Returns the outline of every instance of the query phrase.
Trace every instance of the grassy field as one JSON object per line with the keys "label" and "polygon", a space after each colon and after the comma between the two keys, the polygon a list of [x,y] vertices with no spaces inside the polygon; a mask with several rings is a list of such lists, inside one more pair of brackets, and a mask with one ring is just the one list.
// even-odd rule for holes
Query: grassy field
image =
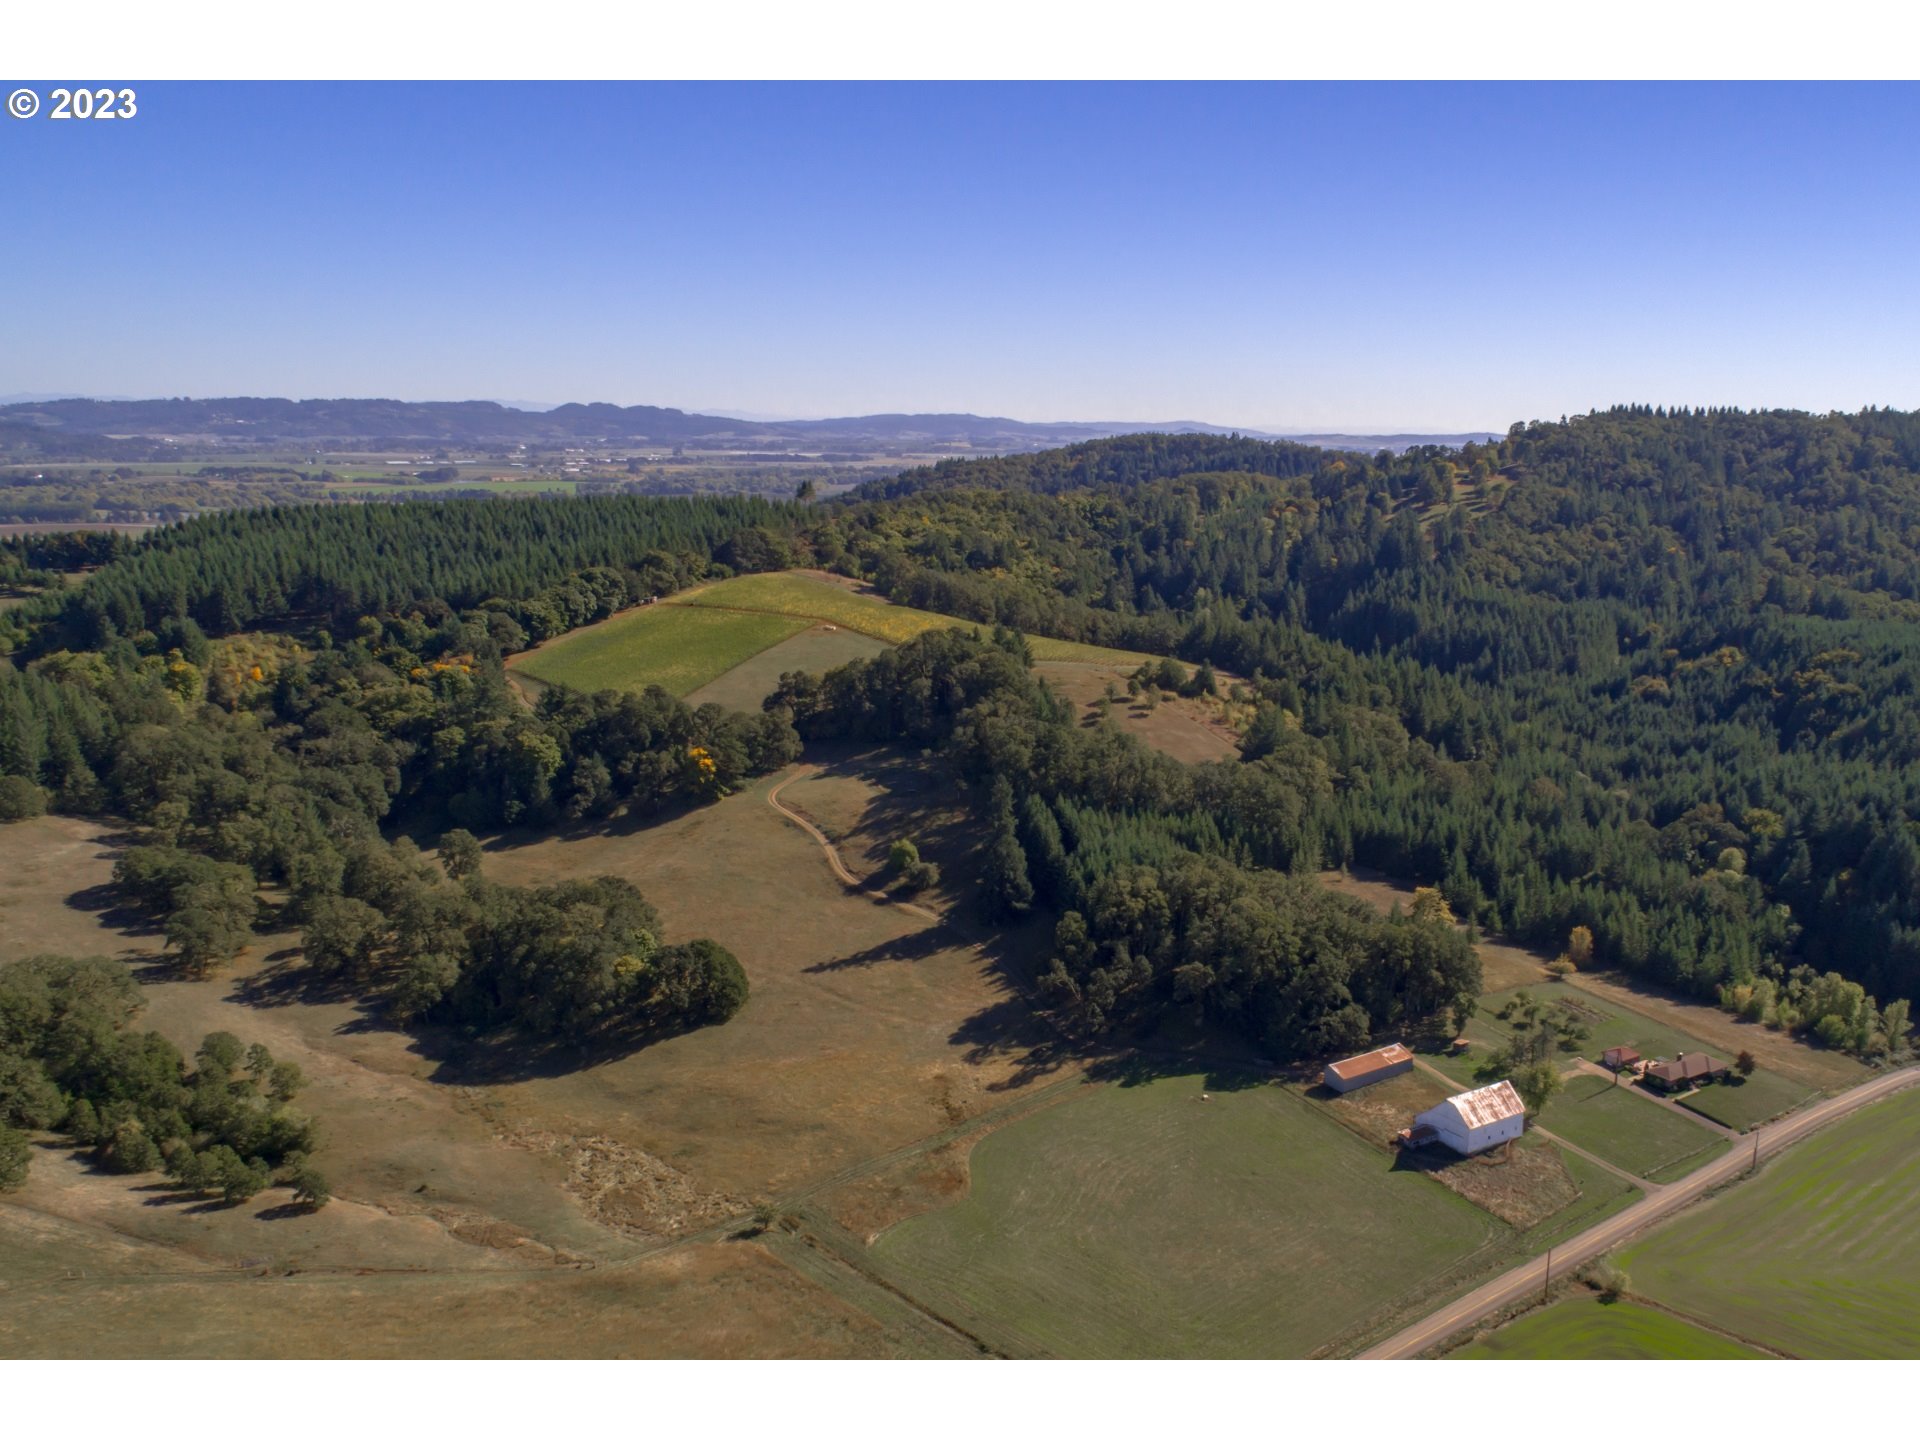
{"label": "grassy field", "polygon": [[1727,1152],[1729,1141],[1610,1080],[1584,1073],[1571,1076],[1541,1114],[1540,1123],[1555,1134],[1638,1176],[1661,1182],[1674,1180]]}
{"label": "grassy field", "polygon": [[514,657],[513,667],[544,683],[564,685],[581,690],[641,690],[656,684],[681,697],[722,678],[732,668],[808,628],[809,622],[803,618],[660,604],[633,610]]}
{"label": "grassy field", "polygon": [[[889,603],[883,597],[800,572],[743,575],[678,596],[673,603],[699,607],[718,607],[798,617],[838,625],[898,645],[932,629],[974,626],[974,622]],[[1132,668],[1152,658],[1139,653],[1031,636],[1029,641],[1035,660],[1126,665]]]}
{"label": "grassy field", "polygon": [[1811,1136],[1764,1165],[1761,1173],[1667,1223],[1617,1257],[1635,1292],[1777,1351],[1805,1358],[1920,1358],[1920,1217],[1920,1093],[1908,1089]]}
{"label": "grassy field", "polygon": [[818,674],[856,659],[866,658],[888,649],[885,643],[850,629],[829,630],[818,623],[738,663],[716,679],[685,696],[689,704],[717,703],[732,709],[758,712],[764,699],[776,689],[780,675],[794,670]]}
{"label": "grassy field", "polygon": [[1301,1357],[1425,1285],[1506,1233],[1505,1227],[1421,1175],[1396,1170],[1375,1149],[1311,1112],[1310,1103],[1278,1085],[1220,1092],[1203,1101],[1204,1081],[1192,1076],[1105,1087],[994,1132],[973,1151],[971,1191],[961,1203],[908,1220],[881,1234],[872,1251],[884,1274],[979,1333],[1064,1357]]}
{"label": "grassy field", "polygon": [[1766,1358],[1757,1351],[1665,1312],[1626,1302],[1607,1304],[1585,1295],[1536,1310],[1450,1354],[1449,1359],[1662,1360],[1714,1360]]}
{"label": "grassy field", "polygon": [[1814,1093],[1805,1086],[1770,1071],[1757,1068],[1753,1074],[1743,1079],[1735,1074],[1678,1099],[1677,1103],[1732,1129],[1744,1132],[1803,1103]]}

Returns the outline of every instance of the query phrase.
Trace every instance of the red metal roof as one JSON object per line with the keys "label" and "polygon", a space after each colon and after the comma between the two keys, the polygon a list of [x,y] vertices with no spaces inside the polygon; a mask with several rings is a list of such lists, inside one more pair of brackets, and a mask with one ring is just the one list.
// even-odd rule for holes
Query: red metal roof
{"label": "red metal roof", "polygon": [[1326,1066],[1327,1070],[1342,1080],[1349,1080],[1412,1060],[1412,1054],[1405,1046],[1396,1043]]}

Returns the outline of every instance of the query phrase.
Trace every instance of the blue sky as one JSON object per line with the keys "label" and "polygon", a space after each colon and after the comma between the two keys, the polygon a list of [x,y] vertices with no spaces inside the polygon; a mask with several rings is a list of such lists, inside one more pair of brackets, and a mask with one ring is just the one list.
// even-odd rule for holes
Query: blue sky
{"label": "blue sky", "polygon": [[0,121],[0,393],[381,395],[415,399],[604,400],[787,415],[960,409],[1032,419],[1197,419],[1275,428],[1493,428],[1624,401],[1852,408],[1866,403],[1920,406],[1920,86],[1222,85],[1183,86],[142,85],[137,119],[105,122]]}

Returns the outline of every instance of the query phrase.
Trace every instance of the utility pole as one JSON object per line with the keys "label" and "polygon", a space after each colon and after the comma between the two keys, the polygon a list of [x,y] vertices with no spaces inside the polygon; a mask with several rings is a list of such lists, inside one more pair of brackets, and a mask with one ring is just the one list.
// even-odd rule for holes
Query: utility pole
{"label": "utility pole", "polygon": [[1543,1281],[1543,1302],[1550,1298],[1552,1247],[1550,1246],[1546,1256],[1545,1277]]}
{"label": "utility pole", "polygon": [[1754,1135],[1754,1146],[1750,1168],[1750,1174],[1754,1173],[1757,1169],[1760,1145],[1760,1135],[1757,1129]]}

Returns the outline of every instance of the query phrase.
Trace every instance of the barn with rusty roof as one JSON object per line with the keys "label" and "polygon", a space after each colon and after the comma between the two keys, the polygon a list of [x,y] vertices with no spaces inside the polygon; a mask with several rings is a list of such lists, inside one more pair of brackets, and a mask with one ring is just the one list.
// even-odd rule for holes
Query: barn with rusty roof
{"label": "barn with rusty roof", "polygon": [[1494,1084],[1448,1097],[1431,1109],[1418,1115],[1403,1136],[1404,1142],[1417,1145],[1437,1141],[1463,1155],[1473,1155],[1520,1137],[1525,1127],[1525,1105],[1510,1082],[1502,1080]]}
{"label": "barn with rusty roof", "polygon": [[1323,1073],[1323,1083],[1335,1092],[1345,1093],[1412,1070],[1414,1056],[1405,1046],[1395,1043],[1369,1052],[1327,1065]]}

